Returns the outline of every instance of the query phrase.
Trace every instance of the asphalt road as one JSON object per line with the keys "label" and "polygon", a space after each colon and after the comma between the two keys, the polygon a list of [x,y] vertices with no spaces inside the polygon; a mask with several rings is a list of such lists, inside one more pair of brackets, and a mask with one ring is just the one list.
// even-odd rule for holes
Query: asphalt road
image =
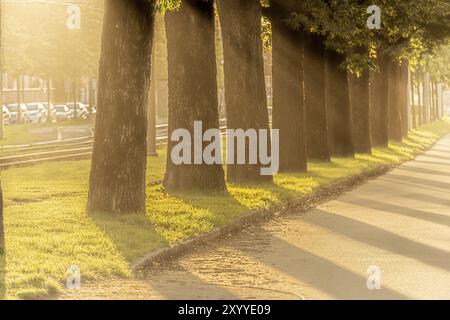
{"label": "asphalt road", "polygon": [[[178,299],[378,299],[450,299],[450,135],[437,143],[433,149],[388,173],[342,195],[338,198],[305,213],[292,213],[243,231],[235,235],[197,250],[169,263],[148,269],[138,279],[130,280],[112,279],[108,282],[84,285],[79,291],[62,294],[61,299],[157,299],[161,298]],[[369,280],[369,287],[373,288],[379,282],[381,289],[368,289],[368,269],[376,271]]]}

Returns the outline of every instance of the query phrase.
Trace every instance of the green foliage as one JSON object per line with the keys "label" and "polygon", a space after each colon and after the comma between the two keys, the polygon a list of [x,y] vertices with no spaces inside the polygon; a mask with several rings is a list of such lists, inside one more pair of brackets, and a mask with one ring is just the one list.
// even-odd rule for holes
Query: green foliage
{"label": "green foliage", "polygon": [[[317,33],[326,37],[326,46],[347,55],[346,65],[350,70],[358,71],[364,68],[375,68],[375,59],[379,53],[387,53],[395,57],[409,59],[413,65],[420,64],[426,54],[432,51],[441,44],[446,42],[450,34],[450,4],[445,0],[418,1],[414,0],[381,0],[377,2],[361,0],[307,0],[299,2],[299,9],[295,10],[289,20],[294,27],[302,28],[307,32]],[[366,11],[369,6],[375,4],[381,8],[381,16],[382,24],[380,30],[368,30],[366,23],[369,16]]]}
{"label": "green foliage", "polygon": [[4,69],[13,75],[26,74],[44,76],[50,76],[61,79],[74,79],[83,76],[97,76],[103,11],[103,2],[99,0],[91,0],[89,5],[80,4],[81,14],[81,30],[70,30],[66,27],[67,15],[67,6],[59,3],[48,3],[32,2],[23,4],[11,3],[4,5],[3,39],[4,43]]}

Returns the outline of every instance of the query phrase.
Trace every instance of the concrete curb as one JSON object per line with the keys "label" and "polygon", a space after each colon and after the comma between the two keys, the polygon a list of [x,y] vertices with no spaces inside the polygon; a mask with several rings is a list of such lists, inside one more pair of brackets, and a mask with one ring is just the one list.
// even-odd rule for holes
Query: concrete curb
{"label": "concrete curb", "polygon": [[382,165],[374,169],[365,171],[357,175],[345,179],[339,180],[327,186],[317,188],[313,193],[279,205],[275,205],[265,209],[251,211],[234,221],[226,225],[217,228],[211,231],[180,243],[170,247],[163,248],[159,250],[145,255],[131,264],[131,269],[135,273],[144,268],[152,265],[153,263],[176,258],[196,248],[204,245],[210,242],[215,241],[240,231],[251,225],[259,224],[270,219],[287,213],[293,210],[304,212],[345,192],[356,187],[372,178],[385,174],[398,165]]}

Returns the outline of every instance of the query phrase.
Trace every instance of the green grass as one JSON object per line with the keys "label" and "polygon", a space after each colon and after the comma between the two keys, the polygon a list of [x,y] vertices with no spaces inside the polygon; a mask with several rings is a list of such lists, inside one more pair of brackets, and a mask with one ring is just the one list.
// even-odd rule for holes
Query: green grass
{"label": "green grass", "polygon": [[0,260],[0,283],[5,282],[7,290],[6,298],[31,298],[55,293],[64,286],[67,267],[74,265],[80,266],[83,280],[101,280],[110,276],[131,277],[130,263],[146,253],[190,238],[230,222],[252,209],[265,208],[291,200],[310,193],[316,188],[385,164],[396,164],[411,158],[434,143],[437,139],[450,131],[450,121],[444,120],[414,131],[402,144],[393,144],[388,148],[375,149],[372,155],[357,155],[355,159],[338,158],[329,163],[311,163],[307,174],[280,174],[275,177],[273,184],[255,185],[228,185],[228,194],[214,196],[197,193],[166,194],[160,182],[164,174],[165,152],[161,150],[158,158],[149,158],[148,181],[153,183],[149,185],[147,195],[148,216],[133,216],[111,217],[103,215],[93,217],[85,215],[85,208],[90,161],[68,161],[47,163],[25,168],[12,168],[1,172],[6,206],[5,214],[6,258],[3,275]]}
{"label": "green grass", "polygon": [[[53,123],[29,124],[19,124],[9,125],[4,127],[4,139],[0,139],[0,145],[15,145],[35,143],[38,142],[56,140],[57,138],[57,128],[60,127],[77,125],[89,125],[89,121],[78,119],[76,120],[71,120],[63,122]],[[67,136],[70,134],[66,134],[66,138]],[[81,134],[82,136],[87,134]]]}

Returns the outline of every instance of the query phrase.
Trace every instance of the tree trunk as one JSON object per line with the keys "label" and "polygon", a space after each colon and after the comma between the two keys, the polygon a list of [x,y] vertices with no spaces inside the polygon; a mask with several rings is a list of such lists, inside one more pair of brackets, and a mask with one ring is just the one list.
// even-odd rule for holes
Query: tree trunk
{"label": "tree trunk", "polygon": [[78,83],[77,78],[74,78],[74,94],[73,98],[74,108],[74,119],[77,119],[78,117],[78,108],[77,104],[78,96]]}
{"label": "tree trunk", "polygon": [[147,147],[146,143],[147,129],[147,106],[150,75],[153,28],[155,9],[155,1],[128,0],[124,1],[109,0],[105,2],[105,7],[99,75],[98,103],[87,209],[91,213],[97,212],[118,213],[146,213],[146,173]]}
{"label": "tree trunk", "polygon": [[152,66],[150,71],[151,73],[150,88],[148,106],[148,123],[147,146],[147,151],[148,155],[153,156],[158,156],[156,148],[157,147],[156,140],[156,70],[155,55],[156,53],[155,46],[153,46],[151,61]]}
{"label": "tree trunk", "polygon": [[417,107],[415,103],[415,90],[414,75],[411,71],[410,76],[410,90],[411,100],[410,104],[412,121],[411,122],[412,128],[415,129],[417,128],[417,111],[416,113]]}
{"label": "tree trunk", "polygon": [[399,95],[400,110],[401,118],[401,123],[402,137],[407,137],[409,130],[409,122],[408,99],[408,82],[409,64],[407,60],[403,60],[399,68],[400,68]]}
{"label": "tree trunk", "polygon": [[[227,125],[228,129],[240,129],[269,130],[269,123],[265,82],[263,52],[261,34],[261,10],[259,0],[218,0],[219,14],[222,30],[224,53],[225,98]],[[261,175],[260,169],[261,165],[258,160],[258,164],[248,164],[249,141],[246,141],[246,164],[227,164],[227,179],[231,182],[243,182],[272,181],[272,175]]]}
{"label": "tree trunk", "polygon": [[432,84],[432,92],[433,110],[433,118],[435,121],[438,120],[439,116],[438,115],[437,98],[437,82],[433,80],[431,84]]}
{"label": "tree trunk", "polygon": [[443,84],[439,83],[437,85],[437,99],[438,111],[439,119],[442,119],[444,116],[443,99],[443,90],[442,85]]}
{"label": "tree trunk", "polygon": [[309,34],[305,42],[304,51],[304,88],[305,100],[306,122],[306,131],[307,151],[308,159],[326,161],[330,161],[330,151],[328,137],[328,133],[326,105],[325,72],[325,48],[322,37],[314,34]]}
{"label": "tree trunk", "polygon": [[401,109],[401,105],[402,101],[401,96],[401,68],[396,61],[392,61],[390,69],[389,94],[389,138],[397,142],[401,142],[403,136],[402,132]]}
{"label": "tree trunk", "polygon": [[88,99],[89,109],[88,107],[89,115],[89,119],[92,119],[93,105],[94,101],[93,96],[92,79],[90,78],[89,77],[88,84]]}
{"label": "tree trunk", "polygon": [[[169,100],[169,139],[176,128],[189,130],[192,139],[198,139],[202,147],[201,151],[202,155],[205,144],[200,136],[194,136],[194,121],[202,121],[202,136],[206,130],[214,128],[219,129],[219,124],[215,48],[214,8],[212,1],[194,0],[184,0],[179,10],[167,13],[165,18],[168,52]],[[173,148],[179,143],[169,140],[168,147],[166,172],[164,182],[165,188],[171,191],[180,190],[194,190],[218,192],[222,192],[226,189],[223,169],[221,163],[207,164],[201,160],[195,161],[194,150],[190,150],[190,162],[177,165],[173,162],[172,155]]]}
{"label": "tree trunk", "polygon": [[430,80],[430,89],[429,87],[430,93],[430,122],[431,122],[435,121],[434,104],[434,89],[433,80]]}
{"label": "tree trunk", "polygon": [[272,25],[273,89],[273,129],[279,129],[280,137],[280,166],[279,170],[283,172],[290,171],[307,171],[306,147],[304,132],[304,110],[303,87],[303,46],[300,32],[293,30],[287,25],[285,20],[290,14],[283,11],[279,2],[272,1],[271,8],[273,13],[271,21]]}
{"label": "tree trunk", "polygon": [[365,69],[360,77],[349,73],[350,93],[350,103],[352,111],[353,123],[353,141],[356,154],[357,153],[370,154],[372,146],[371,143],[370,114],[370,72]]}
{"label": "tree trunk", "polygon": [[326,94],[328,117],[328,129],[330,133],[330,144],[332,155],[340,157],[354,157],[354,150],[352,134],[352,114],[350,105],[349,86],[347,74],[347,70],[341,65],[345,60],[345,56],[340,54],[335,51],[327,50],[326,55]]}
{"label": "tree trunk", "polygon": [[49,74],[47,77],[47,112],[48,116],[47,118],[47,122],[52,122],[53,118],[51,106],[51,78]]}
{"label": "tree trunk", "polygon": [[375,147],[384,147],[388,146],[389,142],[388,117],[388,101],[389,79],[389,60],[386,55],[379,58],[379,72],[374,71],[371,76],[370,91],[371,101],[370,105],[371,133],[372,145]]}
{"label": "tree trunk", "polygon": [[419,78],[418,77],[417,83],[418,101],[418,122],[419,126],[422,126],[424,122],[424,111],[422,97],[421,91],[422,92],[421,82]]}
{"label": "tree trunk", "polygon": [[22,112],[21,105],[22,101],[21,96],[21,77],[20,74],[17,78],[17,89],[16,96],[18,109],[17,110],[17,123],[22,123]]}
{"label": "tree trunk", "polygon": [[423,85],[423,119],[424,124],[427,124],[430,120],[430,76],[428,72],[426,72],[424,76]]}

